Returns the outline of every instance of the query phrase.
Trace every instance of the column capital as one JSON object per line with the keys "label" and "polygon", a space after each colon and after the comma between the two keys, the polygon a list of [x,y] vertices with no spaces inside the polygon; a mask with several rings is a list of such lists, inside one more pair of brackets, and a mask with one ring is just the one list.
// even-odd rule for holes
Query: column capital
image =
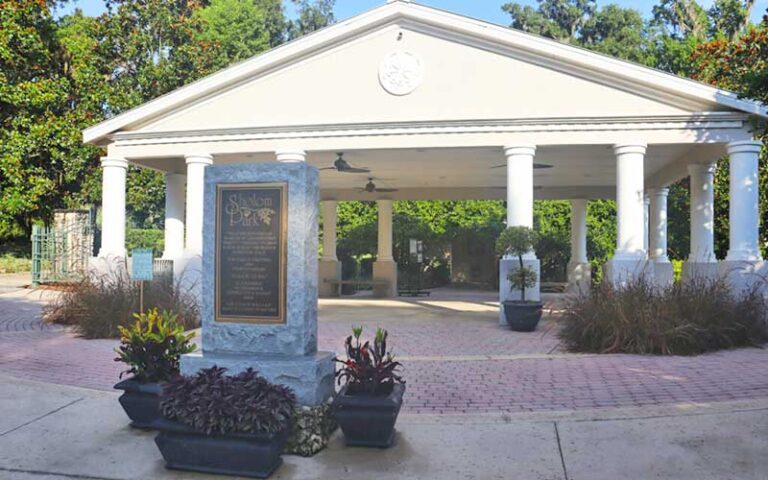
{"label": "column capital", "polygon": [[302,162],[306,162],[306,153],[304,150],[295,148],[278,149],[275,153],[277,161],[289,163]]}
{"label": "column capital", "polygon": [[697,175],[695,174],[704,175],[714,175],[716,167],[716,162],[710,163],[692,163],[687,165],[687,169],[690,175]]}
{"label": "column capital", "polygon": [[515,155],[526,155],[530,156],[534,156],[537,148],[535,145],[525,144],[520,145],[507,145],[503,147],[506,156],[509,157]]}
{"label": "column capital", "polygon": [[129,164],[126,159],[118,157],[101,157],[100,161],[102,168],[106,168],[111,167],[127,169]]}
{"label": "column capital", "polygon": [[213,156],[209,154],[205,153],[189,153],[184,156],[187,165],[194,164],[198,164],[211,165],[213,162]]}
{"label": "column capital", "polygon": [[753,153],[758,154],[762,151],[763,144],[761,141],[753,140],[748,140],[746,141],[740,141],[732,142],[727,144],[727,151],[729,155],[737,153]]}
{"label": "column capital", "polygon": [[639,143],[630,143],[614,144],[613,147],[614,153],[617,155],[632,154],[636,154],[645,155],[647,148],[647,144],[637,142]]}

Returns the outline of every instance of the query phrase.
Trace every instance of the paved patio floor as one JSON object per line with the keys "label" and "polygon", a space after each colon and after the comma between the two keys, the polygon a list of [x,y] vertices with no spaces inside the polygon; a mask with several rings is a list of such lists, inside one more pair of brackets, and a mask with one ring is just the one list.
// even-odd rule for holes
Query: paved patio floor
{"label": "paved patio floor", "polygon": [[[715,402],[768,399],[768,351],[756,348],[742,349],[692,357],[664,357],[625,355],[574,355],[561,350],[556,334],[557,322],[551,314],[535,333],[515,333],[498,325],[496,304],[491,292],[438,291],[429,299],[379,300],[363,298],[324,300],[320,302],[319,343],[321,349],[339,352],[353,325],[362,325],[369,335],[379,326],[387,328],[396,354],[406,367],[404,373],[408,383],[404,412],[411,414],[472,414],[571,411],[588,409],[707,404]],[[23,379],[109,391],[117,378],[122,366],[113,361],[116,340],[82,340],[65,329],[44,324],[38,317],[46,295],[22,289],[0,294],[0,373]],[[550,300],[549,305],[556,311],[557,303]]]}

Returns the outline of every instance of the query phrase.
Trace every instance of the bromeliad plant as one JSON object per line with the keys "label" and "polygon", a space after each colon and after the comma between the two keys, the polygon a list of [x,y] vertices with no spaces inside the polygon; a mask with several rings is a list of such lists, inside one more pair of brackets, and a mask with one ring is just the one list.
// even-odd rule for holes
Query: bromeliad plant
{"label": "bromeliad plant", "polygon": [[163,382],[168,380],[179,373],[179,360],[181,355],[189,353],[196,349],[196,345],[190,341],[195,335],[185,333],[184,327],[178,322],[178,316],[174,313],[167,311],[158,314],[158,309],[153,309],[145,313],[134,315],[137,320],[131,327],[118,327],[121,337],[121,345],[115,350],[118,355],[115,361],[126,363],[130,368],[120,374],[121,379],[125,373],[132,374],[135,380],[144,383]]}
{"label": "bromeliad plant", "polygon": [[523,256],[532,250],[537,239],[536,232],[530,228],[525,226],[516,226],[505,229],[497,239],[496,247],[497,253],[502,256],[509,255],[517,258],[520,264],[515,268],[510,270],[507,277],[510,282],[512,288],[519,291],[521,296],[521,302],[526,302],[525,289],[534,287],[537,282],[537,275],[534,270],[524,265]]}
{"label": "bromeliad plant", "polygon": [[345,342],[346,358],[342,359],[337,358],[334,360],[344,366],[335,373],[338,384],[346,382],[348,395],[360,395],[385,396],[390,394],[396,384],[402,384],[406,383],[398,373],[402,366],[400,362],[395,361],[392,353],[387,350],[387,331],[379,328],[376,333],[372,349],[369,340],[361,344],[362,327],[354,327],[352,335],[347,337]]}
{"label": "bromeliad plant", "polygon": [[195,376],[179,376],[168,382],[163,389],[162,413],[167,418],[181,423],[205,435],[243,433],[274,433],[281,432],[290,427],[295,410],[296,397],[292,390],[286,386],[274,384],[259,375],[251,368],[233,376],[225,375],[226,369],[215,366],[201,370]]}

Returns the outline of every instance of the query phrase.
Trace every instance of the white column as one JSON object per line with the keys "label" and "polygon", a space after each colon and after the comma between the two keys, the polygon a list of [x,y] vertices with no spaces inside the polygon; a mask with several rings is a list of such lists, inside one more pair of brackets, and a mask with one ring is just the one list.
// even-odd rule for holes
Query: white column
{"label": "white column", "polygon": [[668,234],[667,215],[667,201],[669,192],[669,188],[663,188],[649,189],[649,227],[650,231],[649,240],[649,258],[655,262],[669,263],[667,239]]}
{"label": "white column", "polygon": [[185,175],[173,173],[165,173],[165,214],[164,237],[164,246],[163,259],[175,259],[181,257],[184,252],[184,243],[185,187],[186,178]]}
{"label": "white column", "polygon": [[614,150],[617,160],[617,245],[615,257],[634,259],[641,259],[644,255],[643,247],[644,192],[644,158],[647,146],[643,144],[615,145]]}
{"label": "white column", "polygon": [[186,210],[186,241],[185,256],[197,256],[202,255],[203,219],[204,201],[204,182],[205,168],[213,163],[213,158],[210,154],[203,153],[189,154],[185,156],[187,167]]}
{"label": "white column", "polygon": [[730,239],[729,249],[726,260],[730,262],[743,261],[754,262],[762,260],[759,246],[758,161],[762,146],[760,141],[741,141],[730,143],[727,148],[730,159],[730,189],[729,193],[730,203],[729,209]]}
{"label": "white column", "polygon": [[507,159],[507,226],[522,226],[533,227],[533,160],[536,150],[535,146],[528,145],[524,146],[509,146],[504,148]]}
{"label": "white column", "polygon": [[336,232],[337,224],[337,201],[327,200],[323,202],[323,252],[322,261],[337,261],[337,236]]}
{"label": "white column", "polygon": [[571,202],[571,256],[568,266],[568,291],[577,293],[587,291],[591,283],[591,270],[587,255],[587,208],[588,204],[586,199],[573,199]]}
{"label": "white column", "polygon": [[322,202],[323,212],[323,255],[319,263],[319,297],[336,297],[340,295],[341,291],[341,262],[338,261],[337,254],[337,202],[334,200],[327,200]]}
{"label": "white column", "polygon": [[650,242],[649,237],[650,231],[649,227],[650,217],[650,199],[648,194],[644,194],[643,202],[644,204],[644,221],[643,225],[644,229],[643,240],[643,250],[647,256],[649,249]]}
{"label": "white column", "polygon": [[644,237],[646,229],[644,225],[645,214],[644,191],[644,159],[647,145],[640,143],[614,145],[617,164],[616,189],[617,215],[617,246],[613,257],[606,265],[605,271],[607,279],[616,285],[624,283],[627,279],[642,274],[650,277],[650,272],[646,271],[646,253],[644,249]]}
{"label": "white column", "polygon": [[649,258],[653,264],[655,281],[659,285],[667,286],[671,284],[674,278],[673,267],[668,257],[668,243],[667,204],[669,188],[662,188],[648,189],[648,196],[650,201],[649,208]]}
{"label": "white column", "polygon": [[374,295],[378,297],[394,297],[397,292],[397,265],[393,257],[392,242],[392,210],[393,204],[392,200],[377,200],[378,212],[378,251],[377,258],[373,265]]}
{"label": "white column", "polygon": [[687,262],[698,263],[709,263],[716,262],[714,251],[714,183],[715,163],[695,164],[687,165],[690,177],[690,254]]}
{"label": "white column", "polygon": [[102,157],[101,162],[103,176],[102,187],[102,236],[99,257],[119,256],[126,257],[125,241],[126,221],[126,182],[128,163],[124,158]]}
{"label": "white column", "polygon": [[283,149],[276,151],[276,160],[280,162],[287,163],[291,163],[306,162],[306,153],[304,150],[296,148],[289,148],[287,149]]}
{"label": "white column", "polygon": [[[507,226],[522,226],[533,228],[533,207],[534,203],[533,188],[533,161],[537,146],[531,145],[509,145],[504,147],[504,151],[507,161]],[[520,300],[520,293],[512,290],[508,277],[509,272],[518,266],[518,259],[506,258],[500,260],[499,271],[499,298],[501,306],[506,301]],[[537,280],[540,270],[540,262],[536,257],[535,252],[531,251],[524,258],[524,265],[537,273]],[[536,285],[526,290],[526,300],[540,301],[540,285],[538,279]],[[502,306],[499,313],[500,324],[506,325],[506,320]]]}
{"label": "white column", "polygon": [[394,261],[392,250],[392,210],[393,204],[392,200],[377,200],[378,210],[378,250],[377,261]]}

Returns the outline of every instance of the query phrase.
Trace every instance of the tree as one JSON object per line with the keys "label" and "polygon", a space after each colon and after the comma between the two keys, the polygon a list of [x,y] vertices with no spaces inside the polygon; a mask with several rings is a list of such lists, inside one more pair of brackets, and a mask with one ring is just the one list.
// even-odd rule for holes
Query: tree
{"label": "tree", "polygon": [[223,68],[234,62],[242,61],[281,43],[284,35],[286,21],[283,15],[282,6],[280,0],[212,0],[210,5],[194,13],[202,22],[201,29],[195,33],[196,40],[202,44],[215,46],[218,53],[212,65],[216,68]]}
{"label": "tree", "polygon": [[502,10],[510,14],[512,21],[511,27],[548,37],[567,43],[577,42],[581,28],[596,11],[596,0],[537,0],[538,4],[537,10],[529,6],[524,6],[514,3],[509,3],[502,6]]}
{"label": "tree", "polygon": [[288,28],[289,35],[292,39],[323,28],[335,22],[333,11],[335,0],[291,0],[297,7],[297,18],[291,21]]}
{"label": "tree", "polygon": [[97,83],[99,63],[90,64],[90,47],[86,33],[93,27],[92,22],[81,16],[73,18],[58,31],[49,9],[59,2],[40,0],[13,0],[0,3],[0,237],[29,235],[32,223],[38,219],[49,220],[54,209],[90,201],[95,194],[90,181],[95,165],[96,149],[82,145],[79,131],[95,117],[91,107],[104,99]]}

